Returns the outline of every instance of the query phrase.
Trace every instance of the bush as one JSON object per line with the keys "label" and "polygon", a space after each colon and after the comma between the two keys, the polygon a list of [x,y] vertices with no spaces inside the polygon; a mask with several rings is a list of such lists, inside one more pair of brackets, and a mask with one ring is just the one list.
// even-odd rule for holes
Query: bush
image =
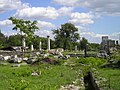
{"label": "bush", "polygon": [[107,60],[105,59],[96,58],[92,57],[87,57],[89,58],[81,58],[76,61],[77,64],[83,64],[88,65],[93,67],[97,67],[102,65],[103,64],[107,62]]}
{"label": "bush", "polygon": [[113,54],[112,53],[111,58],[112,58],[118,61],[120,61],[120,52],[117,52]]}

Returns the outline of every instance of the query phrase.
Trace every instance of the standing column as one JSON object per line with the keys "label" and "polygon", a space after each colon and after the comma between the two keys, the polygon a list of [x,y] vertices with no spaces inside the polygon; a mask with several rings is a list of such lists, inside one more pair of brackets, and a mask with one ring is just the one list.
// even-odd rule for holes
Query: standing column
{"label": "standing column", "polygon": [[22,41],[22,49],[24,53],[26,46],[25,38],[23,38]]}
{"label": "standing column", "polygon": [[35,50],[34,49],[33,45],[31,45],[31,51]]}
{"label": "standing column", "polygon": [[75,51],[77,51],[77,44],[75,47]]}
{"label": "standing column", "polygon": [[50,36],[47,36],[47,50],[50,50]]}
{"label": "standing column", "polygon": [[41,44],[41,40],[39,43],[39,49],[41,52],[42,49]]}

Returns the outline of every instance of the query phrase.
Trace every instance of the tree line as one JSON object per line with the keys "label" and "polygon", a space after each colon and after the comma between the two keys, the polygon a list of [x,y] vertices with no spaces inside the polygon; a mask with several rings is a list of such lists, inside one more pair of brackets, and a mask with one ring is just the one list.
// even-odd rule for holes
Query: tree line
{"label": "tree line", "polygon": [[[5,36],[4,34],[0,32],[0,48],[8,47],[13,46],[22,46],[22,37],[24,37],[20,34],[13,35],[9,36]],[[40,40],[42,43],[42,47],[43,49],[47,49],[47,38],[37,36],[36,34],[31,41],[30,43],[29,39],[26,39],[26,46],[30,47],[31,43],[32,42],[34,46],[35,49],[38,49],[39,48],[39,44]],[[54,42],[54,40],[51,40],[51,48],[54,48],[55,47]]]}
{"label": "tree line", "polygon": [[[0,48],[10,46],[22,46],[22,38],[25,38],[26,40],[26,45],[29,46],[32,44],[34,45],[34,48],[38,49],[39,47],[39,43],[41,40],[42,44],[42,48],[45,49],[47,48],[47,38],[45,38],[35,35],[34,32],[40,29],[37,26],[37,22],[36,20],[34,21],[19,19],[18,19],[14,17],[10,17],[9,20],[11,20],[14,25],[13,30],[16,30],[20,32],[21,34],[13,35],[9,36],[9,37],[4,35],[4,34],[0,32]],[[74,50],[76,45],[78,48],[78,50],[83,50],[88,46],[85,46],[89,44],[90,49],[91,48],[95,48],[94,49],[98,47],[100,45],[98,44],[90,44],[87,39],[83,38],[81,39],[83,40],[80,40],[80,36],[78,32],[78,28],[74,27],[76,26],[70,23],[64,23],[66,24],[62,24],[61,27],[56,29],[52,30],[54,36],[54,40],[51,40],[51,48],[63,48],[65,50]],[[23,33],[25,34],[23,36],[22,32]]]}

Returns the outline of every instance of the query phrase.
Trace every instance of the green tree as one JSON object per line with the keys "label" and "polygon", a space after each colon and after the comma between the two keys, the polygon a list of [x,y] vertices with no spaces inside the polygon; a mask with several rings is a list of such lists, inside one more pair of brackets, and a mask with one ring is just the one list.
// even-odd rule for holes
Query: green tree
{"label": "green tree", "polygon": [[88,40],[87,39],[83,37],[81,41],[80,42],[80,49],[83,50],[85,49],[87,44],[88,44]]}
{"label": "green tree", "polygon": [[89,45],[91,50],[94,51],[98,51],[100,48],[100,44],[96,43],[90,43]]}
{"label": "green tree", "polygon": [[14,17],[10,17],[9,20],[13,21],[12,22],[15,26],[14,25],[13,30],[20,30],[20,32],[22,32],[27,36],[27,40],[28,38],[30,42],[32,38],[33,38],[34,34],[35,31],[39,29],[36,25],[37,23],[36,19],[35,21],[26,20],[20,19],[18,19]]}
{"label": "green tree", "polygon": [[0,49],[2,46],[3,48],[6,42],[6,38],[4,34],[2,32],[1,34],[1,29],[0,32]]}
{"label": "green tree", "polygon": [[76,28],[73,24],[69,23],[64,23],[66,24],[61,25],[61,28],[54,30],[53,29],[53,34],[55,34],[55,38],[54,36],[55,40],[55,43],[57,47],[62,47],[65,49],[63,50],[70,49],[71,48],[71,44],[75,42],[79,39],[79,34],[76,32],[78,32],[78,28]]}
{"label": "green tree", "polygon": [[8,45],[11,46],[21,46],[22,44],[22,40],[21,42],[22,36],[19,34],[15,35],[13,35],[9,36],[9,37],[7,41]]}
{"label": "green tree", "polygon": [[80,46],[81,50],[84,50],[84,54],[86,58],[87,55],[87,50],[88,44],[88,40],[83,37],[81,41],[80,42]]}

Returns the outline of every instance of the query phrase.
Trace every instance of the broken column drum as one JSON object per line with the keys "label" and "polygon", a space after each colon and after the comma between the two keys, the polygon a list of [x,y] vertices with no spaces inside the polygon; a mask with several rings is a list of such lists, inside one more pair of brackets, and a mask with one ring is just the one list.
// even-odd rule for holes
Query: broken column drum
{"label": "broken column drum", "polygon": [[47,50],[50,50],[50,36],[47,36]]}

